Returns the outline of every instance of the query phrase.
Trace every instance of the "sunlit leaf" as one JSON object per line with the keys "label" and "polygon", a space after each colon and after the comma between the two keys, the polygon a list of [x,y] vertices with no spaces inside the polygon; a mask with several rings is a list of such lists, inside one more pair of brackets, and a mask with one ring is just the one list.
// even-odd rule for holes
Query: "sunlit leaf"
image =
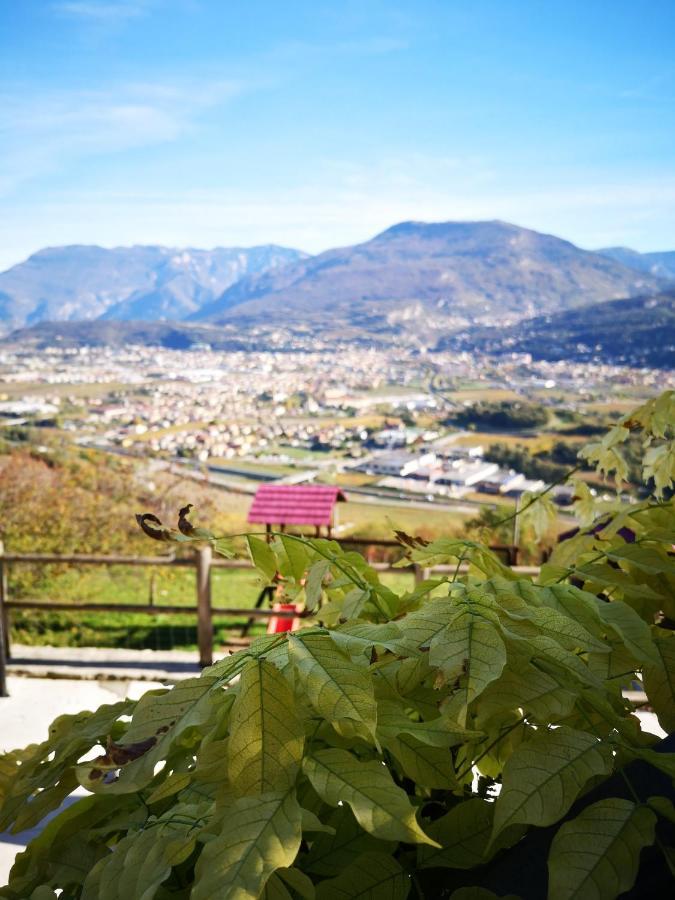
{"label": "sunlit leaf", "polygon": [[360,826],[376,837],[386,840],[400,840],[415,843],[434,843],[423,831],[416,820],[415,811],[404,791],[395,784],[386,766],[374,760],[365,762],[359,760],[347,751],[338,749],[317,750],[304,760],[304,770],[318,794],[328,804],[336,806],[343,802],[349,804]]}

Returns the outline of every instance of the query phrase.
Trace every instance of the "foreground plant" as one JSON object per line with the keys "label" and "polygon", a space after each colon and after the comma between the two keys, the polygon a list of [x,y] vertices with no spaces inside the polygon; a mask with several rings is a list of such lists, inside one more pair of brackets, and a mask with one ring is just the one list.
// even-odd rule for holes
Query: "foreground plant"
{"label": "foreground plant", "polygon": [[[465,540],[423,541],[399,534],[411,560],[425,567],[451,562],[455,575],[429,579],[407,594],[389,591],[359,554],[344,552],[335,541],[279,535],[270,543],[249,535],[249,554],[267,582],[281,583],[287,596],[303,604],[310,615],[299,632],[268,636],[174,687],[55,721],[45,743],[0,757],[0,830],[32,828],[82,784],[90,793],[54,817],[17,859],[2,898],[28,898],[139,898],[318,900],[492,897],[485,888],[492,867],[547,830],[549,899],[611,900],[634,884],[642,849],[657,842],[666,873],[672,858],[658,831],[675,818],[672,796],[675,754],[655,751],[656,738],[642,731],[633,705],[622,692],[641,685],[666,732],[675,726],[675,633],[665,626],[675,619],[675,519],[672,501],[663,499],[673,485],[673,393],[616,426],[628,432],[639,427],[650,444],[645,461],[658,495],[639,505],[595,509],[583,485],[578,488],[578,510],[586,527],[558,547],[537,582],[518,577],[481,544]],[[186,507],[174,532],[149,515],[139,518],[144,531],[161,541],[208,541],[222,548],[222,540],[190,524]],[[630,775],[635,760],[651,766],[662,793],[643,797]],[[606,469],[620,460],[621,431],[588,452]],[[618,772],[622,789],[596,799],[592,790]],[[544,897],[547,888],[533,887],[522,872],[523,894]]]}

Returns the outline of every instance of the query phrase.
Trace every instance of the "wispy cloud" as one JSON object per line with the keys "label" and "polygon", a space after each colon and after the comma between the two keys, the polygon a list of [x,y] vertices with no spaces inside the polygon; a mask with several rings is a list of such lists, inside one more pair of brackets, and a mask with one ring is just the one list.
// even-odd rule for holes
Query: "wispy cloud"
{"label": "wispy cloud", "polygon": [[18,88],[0,96],[0,196],[5,195],[26,182],[60,170],[84,158],[176,141],[191,130],[205,111],[225,103],[246,88],[241,82],[220,78],[120,84],[100,89],[43,92],[37,97]]}

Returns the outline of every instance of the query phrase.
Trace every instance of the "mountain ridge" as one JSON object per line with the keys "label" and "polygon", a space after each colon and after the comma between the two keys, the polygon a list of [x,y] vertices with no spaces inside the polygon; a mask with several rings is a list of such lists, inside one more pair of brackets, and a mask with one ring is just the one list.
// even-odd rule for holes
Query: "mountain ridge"
{"label": "mountain ridge", "polygon": [[600,249],[596,252],[608,257],[638,270],[646,272],[657,277],[675,280],[675,251],[661,251],[641,253],[630,248],[618,246]]}
{"label": "mountain ridge", "polygon": [[382,328],[392,326],[392,318],[412,324],[416,309],[426,312],[433,327],[456,328],[497,316],[523,318],[559,308],[656,291],[662,284],[660,279],[593,252],[580,249],[568,241],[497,220],[481,222],[400,222],[361,244],[328,250],[280,269],[246,276],[225,290],[221,296],[189,317],[190,321],[232,322],[248,325],[260,320],[319,324],[322,316],[347,326]]}
{"label": "mountain ridge", "polygon": [[0,274],[0,323],[11,329],[44,320],[84,320],[102,318],[184,318],[248,272],[286,264],[303,256],[302,251],[271,244],[248,248],[215,248],[211,250],[165,247],[161,245],[135,245],[128,247],[103,248],[97,245],[76,244],[41,249],[24,261]]}
{"label": "mountain ridge", "polygon": [[0,275],[0,327],[10,330],[47,321],[125,321],[209,323],[263,334],[273,328],[354,339],[407,340],[424,347],[434,343],[440,335],[497,324],[507,327],[522,319],[618,298],[658,293],[667,281],[650,270],[670,254],[638,254],[627,249],[608,248],[604,254],[582,249],[568,241],[496,219],[484,221],[398,222],[364,242],[330,249],[314,256],[274,244],[245,248],[173,248],[155,244],[108,248],[83,244],[45,248]]}

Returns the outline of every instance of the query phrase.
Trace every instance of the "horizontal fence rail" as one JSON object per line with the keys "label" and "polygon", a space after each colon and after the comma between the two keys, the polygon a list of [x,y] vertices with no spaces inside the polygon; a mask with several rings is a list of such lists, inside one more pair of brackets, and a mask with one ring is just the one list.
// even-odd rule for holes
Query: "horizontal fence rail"
{"label": "horizontal fence rail", "polygon": [[[213,616],[246,617],[245,632],[254,620],[291,619],[298,617],[298,611],[264,608],[260,605],[264,597],[273,597],[268,586],[261,594],[256,607],[218,606],[212,603],[211,570],[253,570],[254,566],[246,559],[215,559],[209,546],[198,549],[190,557],[177,557],[173,555],[144,556],[81,554],[27,553],[5,552],[0,541],[0,697],[7,696],[6,663],[11,657],[10,632],[10,612],[22,610],[86,612],[133,613],[152,615],[196,615],[199,664],[203,667],[213,664]],[[196,605],[187,605],[77,602],[24,599],[15,601],[9,598],[8,577],[9,565],[37,565],[163,567],[192,568],[195,572]],[[374,561],[369,564],[378,571],[411,572],[418,583],[436,573],[466,573],[470,568],[465,564],[459,566],[439,565],[430,569],[414,564],[399,566],[386,561]],[[511,545],[497,545],[492,547],[516,573],[529,576],[539,573],[539,566],[518,566],[518,548]],[[340,542],[350,547],[403,549],[398,541],[390,540],[374,540],[350,538]]]}

